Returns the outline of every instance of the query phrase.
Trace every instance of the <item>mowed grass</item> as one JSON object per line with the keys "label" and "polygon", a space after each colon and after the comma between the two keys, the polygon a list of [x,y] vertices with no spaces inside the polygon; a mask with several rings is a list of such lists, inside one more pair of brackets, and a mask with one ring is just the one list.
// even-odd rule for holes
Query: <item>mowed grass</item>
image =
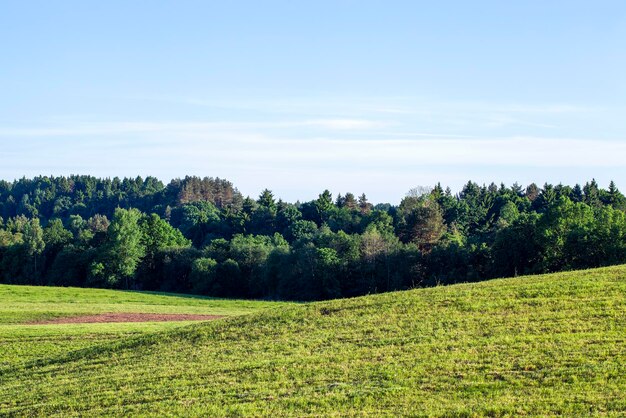
{"label": "mowed grass", "polygon": [[626,416],[626,266],[593,270],[499,280],[369,296],[346,300],[286,306],[247,315],[197,324],[101,344],[5,369],[0,376],[0,411],[9,416],[450,416]]}
{"label": "mowed grass", "polygon": [[283,304],[268,302],[206,298],[188,295],[95,289],[0,285],[0,374],[8,367],[58,355],[107,342],[114,342],[147,333],[167,330],[191,324],[191,321],[129,323],[67,324],[32,325],[27,323],[50,319],[111,312],[148,313],[204,314],[230,316],[247,314]]}

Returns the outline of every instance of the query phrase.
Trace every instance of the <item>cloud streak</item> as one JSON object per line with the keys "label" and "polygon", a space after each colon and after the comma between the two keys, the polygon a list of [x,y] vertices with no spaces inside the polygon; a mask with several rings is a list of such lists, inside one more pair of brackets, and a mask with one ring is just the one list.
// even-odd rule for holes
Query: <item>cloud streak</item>
{"label": "cloud streak", "polygon": [[[66,144],[69,153],[79,153],[88,158],[93,155],[106,158],[106,152],[120,151],[164,159],[174,157],[181,159],[180,163],[201,157],[231,163],[258,161],[309,165],[348,161],[353,165],[367,164],[371,166],[450,165],[462,166],[473,165],[538,167],[568,167],[583,166],[625,167],[626,142],[611,140],[518,136],[488,138],[477,136],[450,135],[383,129],[392,126],[392,122],[364,119],[328,118],[290,121],[246,122],[140,122],[78,123],[72,125],[31,128],[0,128],[0,138],[23,138],[7,145],[4,152],[19,155],[27,149],[44,151],[60,142]],[[298,133],[309,130],[305,135]],[[63,157],[54,158],[61,161]]]}
{"label": "cloud streak", "polygon": [[54,126],[31,128],[0,128],[0,137],[48,137],[71,136],[93,136],[150,133],[173,134],[178,135],[209,133],[217,131],[232,131],[301,128],[309,127],[330,130],[338,130],[343,131],[356,130],[360,131],[386,127],[389,122],[361,119],[317,119],[294,121],[264,122],[121,122],[95,123],[79,123],[63,126]]}
{"label": "cloud streak", "polygon": [[[424,139],[344,139],[330,138],[296,139],[278,139],[261,136],[243,137],[232,136],[221,142],[219,138],[198,139],[176,145],[175,149],[162,149],[163,155],[175,155],[182,159],[191,159],[199,155],[231,161],[250,163],[259,162],[275,164],[310,165],[349,162],[352,166],[363,167],[434,166],[442,165],[469,166],[566,167],[626,167],[623,156],[626,152],[626,143],[611,141],[522,137],[491,139],[470,139],[448,138]],[[219,140],[220,147],[215,148]]]}
{"label": "cloud streak", "polygon": [[364,117],[358,118],[330,117],[243,122],[151,121],[86,122],[67,121],[44,126],[0,128],[0,141],[4,143],[0,161],[0,178],[11,179],[25,175],[84,173],[105,176],[154,175],[164,180],[189,174],[226,177],[247,193],[254,194],[268,186],[288,200],[312,198],[321,190],[328,187],[346,191],[367,191],[379,200],[393,201],[417,184],[430,184],[440,181],[457,189],[470,178],[476,181],[542,181],[574,183],[602,175],[609,179],[626,182],[612,173],[622,173],[626,167],[626,140],[523,135],[491,136],[478,133],[467,135],[442,132],[422,132],[402,121]]}

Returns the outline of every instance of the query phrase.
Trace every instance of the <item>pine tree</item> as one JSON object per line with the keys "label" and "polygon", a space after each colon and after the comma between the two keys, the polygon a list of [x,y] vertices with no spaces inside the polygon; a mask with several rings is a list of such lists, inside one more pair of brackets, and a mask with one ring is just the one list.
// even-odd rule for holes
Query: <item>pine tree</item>
{"label": "pine tree", "polygon": [[328,213],[333,207],[333,202],[332,195],[329,190],[324,190],[324,193],[320,194],[317,200],[315,200],[314,204],[318,214],[319,218],[322,223],[326,221]]}
{"label": "pine tree", "polygon": [[264,189],[256,202],[261,206],[274,211],[277,209],[276,203],[274,197],[272,193],[269,189]]}
{"label": "pine tree", "polygon": [[358,202],[359,208],[362,214],[369,214],[372,208],[372,204],[369,203],[365,194],[364,192],[360,197],[359,195]]}

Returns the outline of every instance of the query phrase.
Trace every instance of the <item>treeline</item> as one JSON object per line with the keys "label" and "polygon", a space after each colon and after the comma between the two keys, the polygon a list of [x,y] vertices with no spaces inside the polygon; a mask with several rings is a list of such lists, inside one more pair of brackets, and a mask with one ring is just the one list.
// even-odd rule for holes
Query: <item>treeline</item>
{"label": "treeline", "polygon": [[174,180],[167,185],[154,178],[100,179],[88,176],[70,176],[0,181],[0,281],[5,283],[118,288],[186,292],[225,297],[313,300],[343,297],[414,287],[626,263],[626,200],[612,181],[605,191],[594,180],[582,186],[546,185],[481,186],[469,181],[456,196],[440,186],[411,190],[398,206],[384,204],[372,205],[364,195],[321,193],[315,201],[293,204],[277,200],[268,189],[256,199],[244,198],[230,182],[222,179],[189,177]]}

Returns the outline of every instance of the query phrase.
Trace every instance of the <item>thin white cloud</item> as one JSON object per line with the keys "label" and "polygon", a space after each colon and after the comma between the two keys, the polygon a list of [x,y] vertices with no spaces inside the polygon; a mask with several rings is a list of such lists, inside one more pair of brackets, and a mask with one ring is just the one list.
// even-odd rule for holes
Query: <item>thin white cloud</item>
{"label": "thin white cloud", "polygon": [[175,150],[162,150],[164,154],[177,156],[182,159],[194,158],[205,153],[207,157],[225,161],[235,161],[247,164],[258,162],[269,164],[297,166],[326,166],[340,167],[343,161],[351,167],[372,167],[378,169],[389,167],[445,166],[540,167],[625,167],[626,142],[614,141],[522,137],[494,139],[466,139],[452,138],[422,139],[341,139],[331,138],[279,139],[260,136],[239,138],[235,136],[215,147],[216,138],[197,139],[188,143],[186,147],[177,146]]}
{"label": "thin white cloud", "polygon": [[[226,177],[245,193],[255,194],[267,186],[288,200],[312,198],[326,187],[336,191],[365,191],[378,201],[395,201],[416,184],[433,184],[437,181],[456,187],[471,178],[478,181],[524,181],[532,174],[533,181],[550,181],[545,173],[586,173],[582,180],[598,177],[597,173],[621,173],[626,166],[626,141],[618,141],[528,137],[515,137],[498,139],[422,137],[409,138],[387,137],[363,139],[337,136],[309,138],[295,137],[286,138],[251,132],[193,132],[172,130],[152,132],[147,136],[138,133],[121,135],[105,140],[100,137],[71,137],[65,138],[25,137],[20,141],[7,141],[0,156],[0,178],[9,179],[44,174],[92,174],[100,176],[119,176],[154,175],[164,180],[189,174]],[[558,180],[573,183],[581,180],[576,177],[572,181],[558,176]]]}
{"label": "thin white cloud", "polygon": [[368,130],[390,126],[389,122],[361,119],[348,119],[330,118],[293,121],[247,122],[119,122],[97,123],[78,123],[62,126],[54,126],[31,128],[14,128],[10,127],[0,128],[0,137],[48,137],[71,136],[95,136],[146,133],[168,133],[172,134],[199,133],[209,133],[217,131],[230,131],[297,128],[308,127],[330,130],[339,130],[343,131],[356,130]]}
{"label": "thin white cloud", "polygon": [[[6,147],[5,151],[19,154],[20,147],[29,144],[28,138],[39,139],[35,148],[30,147],[29,152],[38,147],[47,148],[56,139],[71,143],[71,149],[87,154],[92,152],[100,159],[103,154],[93,150],[114,149],[139,156],[149,154],[159,158],[176,157],[186,161],[200,158],[214,160],[216,164],[247,162],[261,159],[266,163],[317,164],[348,162],[353,166],[366,164],[384,167],[419,165],[562,167],[586,166],[611,167],[625,167],[626,141],[522,136],[496,138],[411,132],[382,131],[378,129],[391,126],[390,122],[365,119],[326,118],[294,121],[242,122],[134,122],[82,123],[53,127],[29,128],[0,128],[0,138],[25,138]],[[307,128],[314,129],[305,135],[298,133]],[[504,123],[515,123],[508,120],[504,118]]]}
{"label": "thin white cloud", "polygon": [[[301,126],[315,126],[327,129],[338,130],[364,130],[383,127],[389,124],[388,123],[377,121],[358,119],[320,119],[318,120],[304,121]],[[300,126],[298,125],[290,125],[293,126]]]}
{"label": "thin white cloud", "polygon": [[514,114],[524,114],[559,115],[614,111],[625,111],[620,109],[560,102],[548,103],[516,102],[500,102],[445,100],[408,96],[354,97],[317,96],[265,99],[267,98],[223,99],[209,99],[194,97],[158,97],[128,97],[124,99],[140,100],[234,110],[254,111],[287,114],[332,114],[336,115],[367,114],[423,115],[434,114],[467,113],[472,114],[500,112]]}
{"label": "thin white cloud", "polygon": [[527,121],[505,114],[496,114],[489,117],[488,120],[485,124],[486,127],[493,128],[501,128],[509,126],[520,126],[538,128],[543,128],[554,129],[559,127],[553,124],[531,122]]}

